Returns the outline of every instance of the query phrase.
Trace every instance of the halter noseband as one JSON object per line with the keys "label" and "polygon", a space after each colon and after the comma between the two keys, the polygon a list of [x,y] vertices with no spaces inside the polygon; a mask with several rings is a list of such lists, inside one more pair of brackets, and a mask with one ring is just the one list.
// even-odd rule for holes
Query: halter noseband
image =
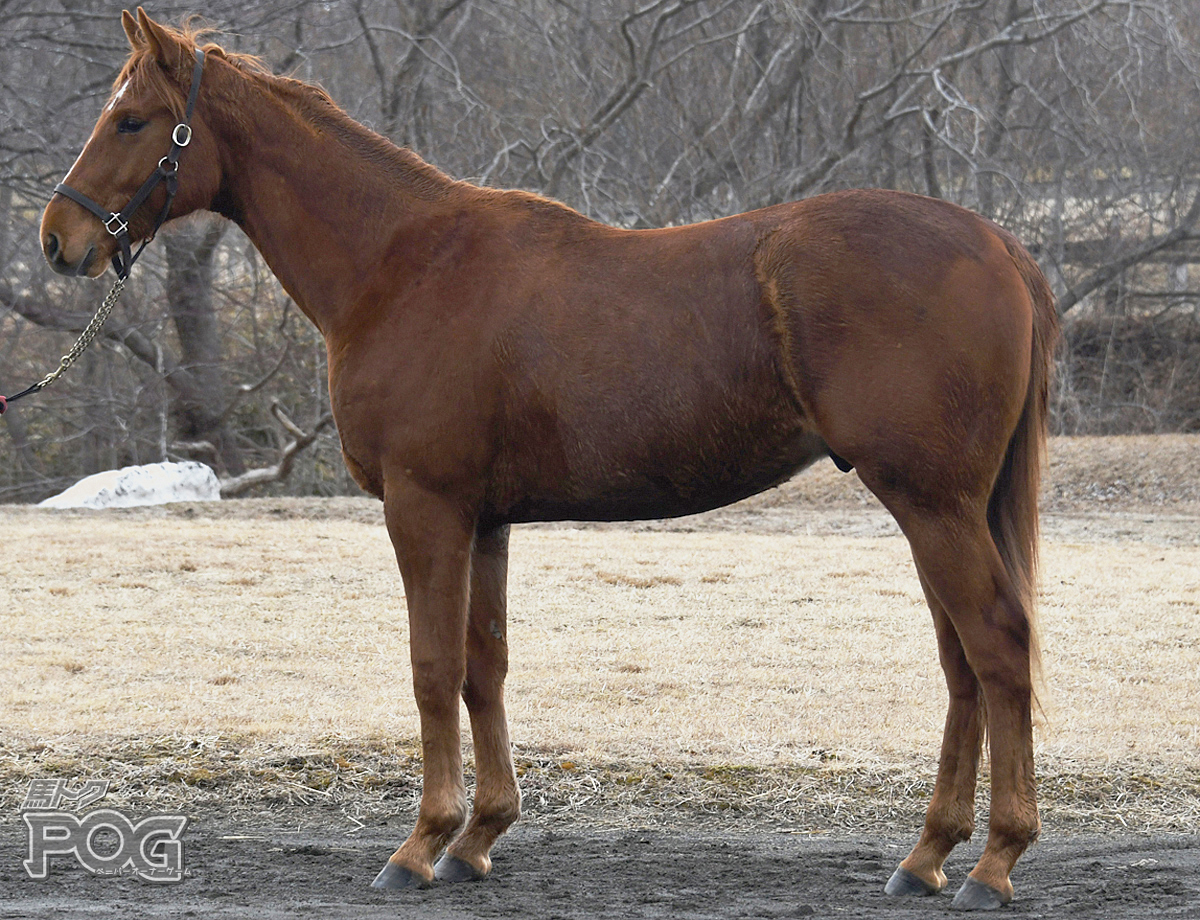
{"label": "halter noseband", "polygon": [[[89,197],[63,183],[56,185],[53,194],[60,194],[76,202],[98,217],[106,229],[116,239],[121,251],[113,256],[112,264],[120,280],[126,279],[135,261],[166,220],[178,188],[179,156],[192,140],[191,122],[204,70],[204,52],[196,47],[194,69],[183,121],[176,125],[172,133],[172,146],[169,153],[160,160],[157,167],[120,212],[110,212]],[[142,241],[136,252],[132,252],[129,231],[129,222],[160,182],[165,183],[167,194],[166,201],[156,220],[150,235]]]}

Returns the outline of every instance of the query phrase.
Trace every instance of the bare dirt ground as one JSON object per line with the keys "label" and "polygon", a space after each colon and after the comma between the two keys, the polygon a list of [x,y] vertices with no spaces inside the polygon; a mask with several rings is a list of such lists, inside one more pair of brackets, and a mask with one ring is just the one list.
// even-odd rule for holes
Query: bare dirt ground
{"label": "bare dirt ground", "polygon": [[[1,907],[6,917],[257,918],[426,918],[442,920],[481,918],[543,918],[547,920],[749,918],[859,917],[911,920],[949,913],[950,894],[912,902],[887,900],[880,889],[907,845],[906,837],[853,834],[815,838],[783,834],[773,830],[724,832],[714,821],[686,830],[659,827],[595,828],[575,822],[514,829],[497,852],[493,876],[486,881],[403,892],[376,892],[367,886],[383,853],[404,830],[399,823],[346,836],[313,820],[314,828],[241,827],[215,816],[198,821],[189,832],[189,858],[194,874],[178,886],[155,890],[135,880],[99,880],[74,867],[57,868],[49,880],[37,883],[4,869]],[[1046,840],[1016,876],[1021,892],[1007,910],[1012,916],[1058,918],[1191,918],[1200,915],[1197,870],[1200,847],[1194,837],[1129,837],[1088,835]],[[977,847],[953,856],[952,867],[961,877]]]}
{"label": "bare dirt ground", "polygon": [[[514,645],[510,698],[527,817],[499,844],[487,882],[395,894],[366,886],[411,825],[420,783],[396,579],[375,504],[364,500],[261,500],[98,514],[0,507],[0,538],[26,551],[5,560],[0,598],[0,917],[791,917],[842,915],[899,918],[946,911],[950,897],[900,904],[884,898],[881,886],[914,839],[931,786],[944,703],[933,642],[901,536],[857,480],[824,465],[761,497],[700,517],[624,526],[524,528],[513,540],[512,624],[524,642]],[[1056,439],[1044,492],[1043,631],[1047,655],[1047,715],[1037,737],[1045,835],[1018,867],[1012,914],[1040,917],[1200,917],[1200,437]],[[131,814],[187,813],[186,880],[170,888],[91,876],[64,857],[43,881],[26,877],[27,833],[18,811],[30,779],[110,779],[108,804]],[[956,851],[948,868],[953,890],[977,857],[982,838]],[[735,647],[737,660],[713,672],[712,655]],[[986,775],[979,798],[981,828],[986,818]]]}

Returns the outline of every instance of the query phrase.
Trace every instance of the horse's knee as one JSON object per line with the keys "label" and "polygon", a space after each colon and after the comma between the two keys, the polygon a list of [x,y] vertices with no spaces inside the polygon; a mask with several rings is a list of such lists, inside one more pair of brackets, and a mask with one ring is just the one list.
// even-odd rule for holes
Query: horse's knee
{"label": "horse's knee", "polygon": [[1032,660],[1027,648],[995,642],[990,655],[981,658],[975,665],[975,670],[983,697],[989,712],[1003,706],[1012,706],[1022,710],[1031,708],[1033,699],[1033,673]]}
{"label": "horse's knee", "polygon": [[494,707],[501,700],[505,675],[504,671],[489,669],[468,668],[467,677],[461,687],[461,696],[471,713],[482,713],[490,707]]}
{"label": "horse's knee", "polygon": [[449,708],[457,710],[457,698],[464,684],[465,678],[464,668],[452,666],[441,660],[420,661],[414,660],[412,666],[414,698],[420,712],[425,715],[430,715]]}

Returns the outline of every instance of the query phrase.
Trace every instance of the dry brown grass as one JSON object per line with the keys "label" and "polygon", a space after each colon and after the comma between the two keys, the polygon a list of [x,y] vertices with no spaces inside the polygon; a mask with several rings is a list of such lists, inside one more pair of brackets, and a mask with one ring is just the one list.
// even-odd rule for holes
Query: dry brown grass
{"label": "dry brown grass", "polygon": [[[801,504],[790,509],[793,534],[777,533],[784,511],[767,495],[754,507],[674,524],[676,530],[521,528],[513,536],[510,592],[512,657],[509,703],[527,801],[538,811],[630,809],[770,814],[812,830],[854,821],[916,820],[929,789],[946,704],[934,639],[905,543],[878,513],[851,493],[810,515]],[[0,774],[14,781],[50,770],[123,779],[143,795],[216,796],[228,801],[328,801],[351,813],[413,801],[418,773],[401,586],[375,504],[364,502],[258,502],[100,513],[0,509],[0,534],[9,550],[0,587]],[[1177,514],[1162,523],[1141,509],[1085,519],[1077,506],[1048,522],[1042,613],[1046,662],[1046,723],[1037,730],[1043,788],[1058,819],[1184,830],[1200,810],[1200,699],[1200,553],[1195,522]],[[725,528],[739,513],[767,524],[751,534]],[[853,476],[827,482],[789,488],[853,489]]]}

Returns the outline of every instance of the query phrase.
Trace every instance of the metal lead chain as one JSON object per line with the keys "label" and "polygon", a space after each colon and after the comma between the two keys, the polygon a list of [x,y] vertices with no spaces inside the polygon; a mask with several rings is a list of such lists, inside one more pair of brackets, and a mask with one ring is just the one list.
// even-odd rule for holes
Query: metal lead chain
{"label": "metal lead chain", "polygon": [[110,314],[125,285],[125,279],[118,278],[90,321],[69,351],[60,358],[59,366],[36,384],[34,390],[39,391],[54,382],[75,362],[91,343]]}

